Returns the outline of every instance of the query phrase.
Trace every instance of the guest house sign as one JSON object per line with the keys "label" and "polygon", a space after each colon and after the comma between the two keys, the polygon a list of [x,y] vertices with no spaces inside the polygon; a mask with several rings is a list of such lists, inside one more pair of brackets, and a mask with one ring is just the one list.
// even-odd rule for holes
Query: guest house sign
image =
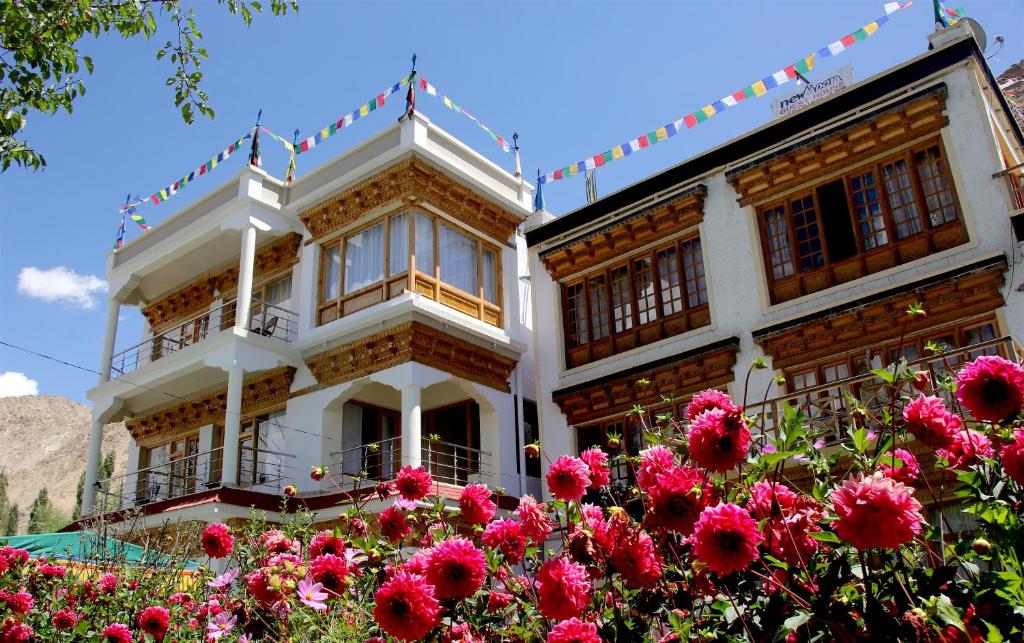
{"label": "guest house sign", "polygon": [[800,90],[780,99],[773,100],[772,105],[773,114],[776,118],[786,116],[840,91],[853,84],[853,71],[851,65],[845,65],[827,77],[807,84],[801,84]]}

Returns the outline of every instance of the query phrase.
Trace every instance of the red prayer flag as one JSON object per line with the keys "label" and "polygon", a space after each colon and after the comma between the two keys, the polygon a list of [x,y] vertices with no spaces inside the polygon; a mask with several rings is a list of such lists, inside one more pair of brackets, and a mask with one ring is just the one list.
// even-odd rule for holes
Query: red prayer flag
{"label": "red prayer flag", "polygon": [[684,117],[684,121],[687,127],[690,128],[694,127],[698,122],[694,114],[689,114]]}
{"label": "red prayer flag", "polygon": [[845,36],[839,41],[846,46],[850,46],[856,43],[856,40],[851,33],[850,35]]}

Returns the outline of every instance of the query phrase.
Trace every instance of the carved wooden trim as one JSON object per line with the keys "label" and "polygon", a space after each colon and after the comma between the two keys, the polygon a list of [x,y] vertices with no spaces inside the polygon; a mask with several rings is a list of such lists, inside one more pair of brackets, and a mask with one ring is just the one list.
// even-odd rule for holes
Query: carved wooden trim
{"label": "carved wooden trim", "polygon": [[422,161],[412,158],[401,162],[305,211],[298,216],[316,240],[360,219],[370,211],[398,200],[421,201],[428,203],[473,229],[483,232],[495,240],[506,243],[521,222],[521,218],[514,213],[493,203],[445,174]]}
{"label": "carved wooden trim", "polygon": [[895,107],[873,117],[746,167],[727,173],[727,179],[739,195],[739,204],[744,206],[777,196],[804,183],[854,166],[859,163],[947,126],[950,121],[944,113],[948,91],[944,86],[921,98]]}
{"label": "carved wooden trim", "polygon": [[[564,393],[554,392],[553,400],[563,412],[569,425],[577,425],[615,415],[625,416],[635,405],[661,404],[663,395],[673,399],[686,396],[703,389],[721,387],[734,381],[733,369],[740,346],[736,343],[683,358],[677,361],[655,367],[646,372],[634,373]],[[641,379],[648,380],[647,384],[638,384]]]}
{"label": "carved wooden trim", "polygon": [[636,213],[614,224],[541,254],[541,259],[553,279],[558,280],[589,269],[607,261],[624,255],[651,242],[668,237],[702,222],[706,188],[700,187],[668,201]]}
{"label": "carved wooden trim", "polygon": [[518,361],[418,322],[408,322],[312,356],[304,360],[321,387],[353,380],[410,361],[433,367],[459,377],[506,392],[510,390],[508,380]]}
{"label": "carved wooden trim", "polygon": [[[1003,305],[1004,300],[1000,290],[1004,283],[1005,263],[998,263],[967,274],[897,294],[866,305],[851,304],[850,309],[800,323],[778,331],[760,336],[755,333],[755,340],[772,359],[772,366],[777,369],[786,368],[883,342],[897,341],[903,329],[908,334],[989,312]],[[908,319],[906,308],[917,301],[922,304],[927,315]]]}
{"label": "carved wooden trim", "polygon": [[[220,293],[221,297],[233,295],[237,286],[238,258],[194,279],[189,283],[145,307],[141,311],[154,333],[159,333],[209,308],[215,297],[215,291]],[[302,236],[293,232],[258,249],[254,261],[254,278],[260,278],[296,264]]]}
{"label": "carved wooden trim", "polygon": [[[178,434],[186,433],[205,425],[224,422],[227,399],[227,388],[225,387],[195,399],[160,409],[151,413],[133,418],[126,422],[126,426],[138,444],[143,447],[158,445]],[[286,403],[295,371],[293,367],[286,366],[254,374],[244,380],[242,394],[242,414],[254,415]]]}

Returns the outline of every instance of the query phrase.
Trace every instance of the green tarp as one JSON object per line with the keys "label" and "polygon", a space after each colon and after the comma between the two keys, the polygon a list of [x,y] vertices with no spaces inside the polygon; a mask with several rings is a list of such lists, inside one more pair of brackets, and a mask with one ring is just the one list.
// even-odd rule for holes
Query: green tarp
{"label": "green tarp", "polygon": [[[0,537],[0,545],[5,544],[15,548],[28,550],[30,557],[41,557],[82,562],[113,561],[126,564],[160,563],[162,557],[158,552],[147,551],[140,546],[101,536],[94,532],[82,531],[76,532]],[[190,561],[185,568],[194,568],[199,565]]]}

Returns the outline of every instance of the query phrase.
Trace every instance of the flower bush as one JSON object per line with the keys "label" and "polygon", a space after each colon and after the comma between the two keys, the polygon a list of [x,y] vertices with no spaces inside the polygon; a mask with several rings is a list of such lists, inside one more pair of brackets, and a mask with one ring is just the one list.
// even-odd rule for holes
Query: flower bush
{"label": "flower bush", "polygon": [[[845,409],[848,438],[829,447],[798,407],[770,423],[718,390],[698,394],[683,421],[635,410],[645,443],[637,454],[592,448],[579,457],[559,453],[549,462],[547,482],[554,499],[546,504],[526,495],[511,512],[485,485],[467,485],[457,503],[443,501],[428,471],[408,467],[356,501],[326,530],[309,512],[295,511],[284,525],[267,525],[258,513],[244,526],[211,525],[196,535],[194,552],[210,565],[183,576],[183,553],[141,568],[101,562],[99,568],[69,568],[0,548],[0,641],[438,641],[539,641],[558,642],[722,640],[777,641],[1007,641],[1024,639],[1024,530],[1020,521],[1024,502],[1024,373],[1019,365],[999,357],[982,357],[941,379],[932,396],[923,393],[922,376],[899,363],[875,372],[883,387],[882,402],[868,408],[849,397]],[[940,507],[957,507],[969,517],[955,528]],[[313,477],[332,479],[329,471],[318,466]],[[547,458],[538,444],[526,451]],[[626,467],[628,480],[610,475]]]}

